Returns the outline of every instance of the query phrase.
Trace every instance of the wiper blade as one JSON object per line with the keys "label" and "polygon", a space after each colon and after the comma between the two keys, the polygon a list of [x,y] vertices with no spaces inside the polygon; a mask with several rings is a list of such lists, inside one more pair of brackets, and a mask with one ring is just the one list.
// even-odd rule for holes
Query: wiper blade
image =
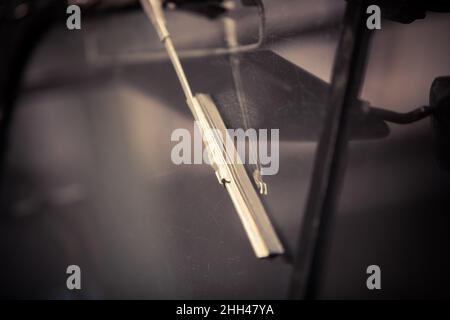
{"label": "wiper blade", "polygon": [[210,161],[220,183],[224,185],[230,196],[246,232],[257,258],[262,258],[284,253],[284,249],[269,219],[265,209],[252,184],[242,163],[233,159],[237,152],[234,146],[225,146],[224,141],[228,141],[228,132],[222,118],[213,101],[207,94],[193,94],[165,23],[161,0],[140,0],[144,8],[165,47],[179,79],[189,107],[198,125],[209,154]]}

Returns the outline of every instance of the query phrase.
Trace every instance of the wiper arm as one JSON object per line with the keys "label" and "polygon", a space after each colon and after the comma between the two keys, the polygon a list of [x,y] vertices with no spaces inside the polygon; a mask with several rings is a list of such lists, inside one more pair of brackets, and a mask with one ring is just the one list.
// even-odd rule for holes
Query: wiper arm
{"label": "wiper arm", "polygon": [[140,0],[145,11],[156,30],[161,41],[165,47],[179,79],[189,107],[198,125],[205,144],[209,152],[209,157],[219,182],[224,185],[230,196],[257,257],[262,258],[284,253],[284,249],[252,184],[243,165],[231,156],[238,155],[233,145],[230,153],[230,146],[225,146],[224,141],[229,141],[228,131],[218,110],[212,99],[206,94],[193,94],[166,26],[161,0]]}

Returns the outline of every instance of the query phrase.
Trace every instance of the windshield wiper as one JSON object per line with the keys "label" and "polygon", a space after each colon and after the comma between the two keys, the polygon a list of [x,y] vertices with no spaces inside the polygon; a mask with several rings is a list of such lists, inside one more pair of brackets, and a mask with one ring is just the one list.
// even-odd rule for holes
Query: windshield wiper
{"label": "windshield wiper", "polygon": [[225,124],[216,106],[210,96],[206,94],[193,94],[166,25],[161,0],[140,0],[145,11],[152,23],[166,49],[182,87],[188,105],[199,127],[205,145],[209,152],[209,158],[219,181],[227,190],[243,225],[257,258],[262,258],[284,253],[284,249],[253,186],[242,163],[234,160],[233,155],[237,155],[236,150],[229,150],[231,146],[225,146],[225,142],[229,137]]}

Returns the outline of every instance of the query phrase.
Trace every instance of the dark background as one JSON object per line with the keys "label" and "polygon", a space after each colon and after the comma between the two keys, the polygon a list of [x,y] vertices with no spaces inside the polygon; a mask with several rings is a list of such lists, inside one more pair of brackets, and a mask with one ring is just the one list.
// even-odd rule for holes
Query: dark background
{"label": "dark background", "polygon": [[[263,50],[240,56],[252,123],[256,127],[275,127],[280,129],[280,172],[268,178],[269,194],[264,201],[288,251],[288,255],[270,260],[256,259],[228,196],[208,166],[174,166],[170,160],[171,132],[180,127],[192,130],[192,121],[175,75],[168,61],[157,57],[164,51],[140,8],[95,15],[82,20],[82,31],[68,31],[64,20],[55,24],[39,45],[28,66],[13,122],[0,208],[0,294],[1,298],[82,299],[124,298],[208,299],[221,298],[248,299],[282,299],[287,298],[294,256],[299,254],[297,244],[317,146],[326,110],[326,86],[329,82],[345,5],[344,1],[266,1],[268,38]],[[390,134],[381,138],[368,129],[366,138],[354,137],[350,143],[345,174],[318,298],[358,299],[448,298],[450,294],[449,257],[449,172],[442,169],[436,159],[435,140],[429,118],[410,125],[389,124]],[[450,21],[448,13],[428,13],[426,18],[405,24],[384,19],[372,41],[361,98],[376,106],[404,113],[427,103],[433,78],[450,74]],[[213,92],[228,123],[238,124],[241,118],[236,109],[235,93],[226,56],[182,60],[195,89]],[[210,20],[184,12],[170,12],[167,22],[180,49],[223,46],[221,20]],[[238,29],[247,43],[257,40],[255,13],[251,7],[238,11]],[[82,272],[82,290],[77,292],[66,290],[66,267],[71,264],[80,265]],[[366,287],[366,267],[372,264],[380,265],[382,290],[369,291]],[[129,61],[113,62],[123,56],[130,57]]]}

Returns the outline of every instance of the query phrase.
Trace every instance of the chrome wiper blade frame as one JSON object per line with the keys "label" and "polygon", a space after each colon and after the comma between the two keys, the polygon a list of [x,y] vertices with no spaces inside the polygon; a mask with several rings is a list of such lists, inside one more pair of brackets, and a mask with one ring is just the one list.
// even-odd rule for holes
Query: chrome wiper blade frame
{"label": "chrome wiper blade frame", "polygon": [[220,113],[210,96],[206,94],[193,94],[166,26],[161,0],[140,0],[145,11],[156,30],[161,41],[164,45],[178,77],[189,107],[199,127],[205,145],[208,151],[209,159],[219,181],[227,190],[243,225],[257,258],[263,258],[284,253],[284,249],[278,237],[262,203],[252,184],[242,163],[234,158],[237,154],[234,146],[225,145],[224,141],[228,141],[229,135]]}

